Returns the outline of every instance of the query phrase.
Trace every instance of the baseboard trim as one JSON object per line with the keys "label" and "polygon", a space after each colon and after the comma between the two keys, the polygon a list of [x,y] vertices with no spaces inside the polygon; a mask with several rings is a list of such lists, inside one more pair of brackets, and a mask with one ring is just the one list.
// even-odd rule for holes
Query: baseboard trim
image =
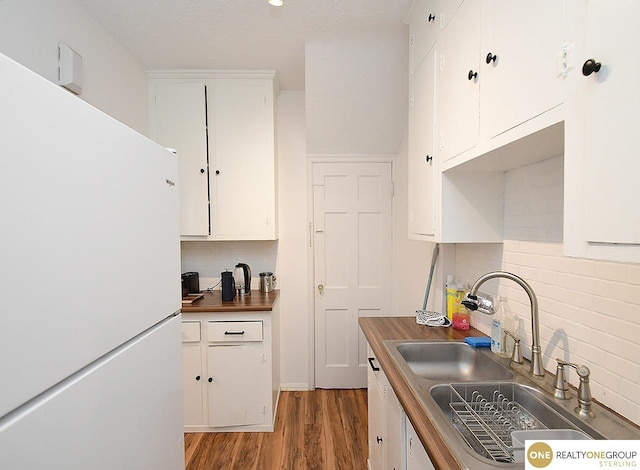
{"label": "baseboard trim", "polygon": [[308,383],[288,383],[284,384],[281,384],[280,389],[282,391],[308,391],[312,390],[312,389]]}

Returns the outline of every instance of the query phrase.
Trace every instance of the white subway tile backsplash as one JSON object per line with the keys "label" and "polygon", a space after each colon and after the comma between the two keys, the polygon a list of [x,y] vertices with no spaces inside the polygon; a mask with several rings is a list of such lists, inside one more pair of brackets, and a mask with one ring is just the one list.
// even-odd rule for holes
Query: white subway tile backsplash
{"label": "white subway tile backsplash", "polygon": [[[528,281],[538,297],[543,363],[546,369],[555,374],[556,358],[587,365],[591,370],[591,387],[594,398],[636,423],[640,423],[640,265],[564,257],[562,240],[562,158],[555,158],[539,164],[508,172],[505,178],[505,240],[503,244],[481,245],[457,245],[455,274],[464,273],[471,282],[484,273],[497,269],[512,272]],[[531,328],[529,299],[523,289],[511,281],[489,281],[481,290],[508,298],[508,306],[518,319],[517,333],[522,339],[524,356],[530,356]],[[472,316],[472,325],[490,335],[490,317],[475,312]],[[576,373],[570,373],[570,383],[578,385]]]}

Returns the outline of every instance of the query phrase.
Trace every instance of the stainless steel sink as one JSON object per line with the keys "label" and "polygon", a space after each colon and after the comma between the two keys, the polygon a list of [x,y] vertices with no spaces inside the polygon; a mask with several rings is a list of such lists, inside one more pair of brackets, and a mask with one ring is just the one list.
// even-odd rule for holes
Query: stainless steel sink
{"label": "stainless steel sink", "polygon": [[510,380],[514,378],[513,372],[496,361],[489,355],[462,342],[400,342],[392,345],[392,354],[394,348],[413,373],[420,377],[433,381],[472,381],[495,380]]}
{"label": "stainless steel sink", "polygon": [[434,385],[430,390],[430,395],[446,418],[449,425],[453,427],[476,454],[488,460],[499,462],[514,462],[514,451],[521,450],[513,447],[511,433],[520,430],[545,429],[579,430],[594,439],[604,439],[604,437],[571,412],[560,407],[533,388],[513,382],[491,383],[468,383]]}
{"label": "stainless steel sink", "polygon": [[[553,377],[532,377],[527,364],[515,364],[492,353],[487,349],[475,349],[465,343],[456,341],[384,340],[384,347],[429,418],[463,468],[470,470],[522,469],[522,462],[514,461],[517,450],[512,444],[511,431],[518,430],[545,429],[578,430],[595,439],[640,439],[640,433],[637,428],[594,402],[595,418],[582,418],[574,411],[577,403],[575,393],[571,392],[568,400],[562,400],[554,397]],[[483,407],[488,403],[496,408],[483,415]],[[504,416],[516,424],[505,426]],[[497,416],[503,421],[494,421]]]}

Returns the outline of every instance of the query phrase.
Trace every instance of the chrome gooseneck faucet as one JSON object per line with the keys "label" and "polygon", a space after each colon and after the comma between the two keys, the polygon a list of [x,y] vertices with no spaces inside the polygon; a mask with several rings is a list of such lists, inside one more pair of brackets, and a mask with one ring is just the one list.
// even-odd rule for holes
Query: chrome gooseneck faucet
{"label": "chrome gooseneck faucet", "polygon": [[531,364],[530,373],[535,376],[544,376],[544,371],[542,365],[539,326],[538,301],[535,294],[528,283],[518,276],[508,272],[500,271],[493,271],[485,274],[478,278],[471,288],[468,294],[462,303],[471,310],[477,310],[480,304],[485,304],[490,301],[482,298],[477,295],[478,290],[482,284],[489,280],[496,278],[504,278],[514,281],[524,289],[530,299],[532,331]]}

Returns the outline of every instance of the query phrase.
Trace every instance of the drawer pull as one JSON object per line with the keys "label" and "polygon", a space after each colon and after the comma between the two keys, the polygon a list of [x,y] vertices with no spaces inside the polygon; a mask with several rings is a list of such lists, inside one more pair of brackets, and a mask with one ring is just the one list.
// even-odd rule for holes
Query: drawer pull
{"label": "drawer pull", "polygon": [[224,335],[244,335],[245,331],[244,330],[242,331],[225,331]]}
{"label": "drawer pull", "polygon": [[380,370],[380,368],[375,366],[373,362],[374,360],[374,358],[369,356],[368,361],[371,367],[374,372]]}

